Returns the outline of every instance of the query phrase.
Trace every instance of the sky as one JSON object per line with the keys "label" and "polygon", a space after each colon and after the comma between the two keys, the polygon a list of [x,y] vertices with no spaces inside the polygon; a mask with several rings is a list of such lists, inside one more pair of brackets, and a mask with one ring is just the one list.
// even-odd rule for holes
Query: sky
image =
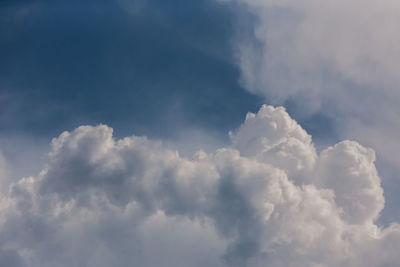
{"label": "sky", "polygon": [[396,30],[400,22],[400,4],[396,1],[334,0],[214,0],[186,1],[182,0],[14,1],[0,2],[0,266],[20,267],[73,266],[274,266],[397,266],[400,258],[397,252],[400,242],[400,197],[400,146],[398,140],[400,129],[400,39]]}

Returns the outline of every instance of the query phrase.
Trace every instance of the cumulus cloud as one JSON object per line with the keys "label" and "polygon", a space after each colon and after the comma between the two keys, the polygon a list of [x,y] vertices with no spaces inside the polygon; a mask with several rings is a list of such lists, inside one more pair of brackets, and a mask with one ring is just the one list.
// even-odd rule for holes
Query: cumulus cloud
{"label": "cumulus cloud", "polygon": [[367,264],[375,266],[393,266],[400,260],[396,249],[400,244],[400,228],[396,223],[385,229],[375,223],[384,205],[383,191],[374,165],[375,157],[374,151],[353,141],[345,141],[326,149],[317,155],[310,136],[281,107],[263,106],[257,114],[249,113],[241,127],[230,133],[232,145],[209,153],[200,150],[190,158],[180,156],[178,152],[165,147],[161,142],[133,136],[117,140],[113,138],[113,129],[107,126],[82,126],[71,132],[65,132],[52,140],[48,163],[38,175],[23,178],[13,184],[0,196],[0,263],[5,266],[161,266],[363,266]]}
{"label": "cumulus cloud", "polygon": [[400,59],[400,37],[397,33],[400,22],[400,1],[330,0],[326,1],[310,0],[287,1],[277,0],[220,0],[220,2],[234,2],[246,7],[250,14],[255,17],[252,35],[246,34],[239,35],[234,44],[238,51],[238,61],[241,71],[241,82],[248,91],[263,96],[270,103],[282,105],[289,103],[297,108],[296,114],[302,118],[318,113],[332,119],[335,129],[341,139],[355,139],[376,149],[381,159],[394,166],[400,166],[400,147],[397,137],[400,129],[399,112],[400,91],[398,89],[400,85],[399,65]]}

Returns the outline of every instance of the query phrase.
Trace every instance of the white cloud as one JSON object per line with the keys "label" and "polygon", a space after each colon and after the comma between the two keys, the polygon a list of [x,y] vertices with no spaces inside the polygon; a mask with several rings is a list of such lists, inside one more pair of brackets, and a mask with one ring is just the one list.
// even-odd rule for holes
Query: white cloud
{"label": "white cloud", "polygon": [[326,1],[310,0],[285,1],[277,0],[239,0],[225,1],[219,0],[223,2],[237,2],[243,4],[257,20],[254,26],[253,39],[246,35],[239,35],[235,44],[239,52],[238,63],[241,69],[241,81],[244,87],[251,92],[265,97],[269,103],[278,104],[295,103],[298,108],[297,115],[305,117],[313,113],[322,113],[333,120],[337,132],[342,139],[356,139],[369,146],[374,147],[382,160],[394,166],[400,166],[400,144],[397,140],[400,124],[398,119],[400,96],[400,77],[399,73],[400,51],[400,37],[397,31],[400,24],[400,2],[391,0],[384,1],[364,0],[330,0]]}
{"label": "white cloud", "polygon": [[352,141],[345,141],[316,154],[310,136],[282,109],[264,105],[257,114],[249,113],[241,127],[231,134],[232,147],[221,148],[211,153],[199,151],[191,158],[182,157],[174,150],[165,148],[162,143],[135,136],[117,140],[112,137],[112,129],[104,125],[94,127],[82,126],[71,132],[65,132],[53,140],[49,161],[39,175],[21,179],[10,186],[9,192],[0,197],[0,263],[10,266],[145,266],[337,266],[394,265],[400,260],[396,249],[400,244],[400,229],[397,224],[383,230],[374,223],[384,205],[383,192],[374,164],[375,156],[373,151]]}
{"label": "white cloud", "polygon": [[[252,113],[248,113],[245,121],[236,133],[231,135],[233,146],[239,150],[243,156],[255,157],[262,161],[268,162],[287,171],[289,175],[299,175],[302,170],[309,170],[313,168],[317,155],[314,147],[311,141],[311,137],[288,115],[283,107],[275,108],[263,105],[257,115]],[[306,179],[311,177],[302,177]],[[296,179],[301,179],[297,176]]]}
{"label": "white cloud", "polygon": [[[374,85],[379,86],[381,91],[390,90],[399,86],[398,63],[400,59],[400,37],[396,34],[399,21],[400,3],[396,1],[387,1],[381,2],[370,0],[365,1],[357,0],[346,1],[342,0],[337,1],[331,0],[322,2],[315,0],[287,1],[263,0],[237,0],[248,4],[252,12],[256,13],[259,20],[254,33],[256,38],[261,42],[262,50],[251,49],[245,39],[242,44],[242,55],[241,59],[243,74],[243,80],[248,89],[254,92],[260,92],[277,98],[290,96],[295,93],[308,92],[314,92],[317,97],[326,93],[325,83],[328,75],[335,75],[335,79],[349,80],[361,85],[369,86]],[[400,93],[390,91],[398,96]],[[332,96],[335,92],[329,92]]]}

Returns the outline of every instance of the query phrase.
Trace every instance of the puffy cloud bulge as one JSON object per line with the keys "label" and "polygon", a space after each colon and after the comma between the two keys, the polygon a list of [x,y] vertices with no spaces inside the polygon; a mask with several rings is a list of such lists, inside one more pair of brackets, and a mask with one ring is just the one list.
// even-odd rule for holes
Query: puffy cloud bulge
{"label": "puffy cloud bulge", "polygon": [[349,266],[393,266],[400,261],[397,249],[400,244],[400,228],[396,223],[384,229],[375,223],[384,205],[383,190],[374,164],[375,152],[353,141],[343,141],[317,154],[310,137],[286,112],[284,108],[263,105],[257,114],[248,113],[244,122],[236,131],[230,133],[231,147],[219,149],[212,153],[199,151],[190,158],[181,157],[177,151],[165,148],[161,142],[135,136],[114,140],[112,128],[104,125],[80,127],[71,132],[65,132],[52,140],[48,163],[38,175],[21,179],[13,184],[2,194],[0,204],[0,266],[7,266],[204,266]]}
{"label": "puffy cloud bulge", "polygon": [[398,173],[400,145],[397,141],[400,124],[398,119],[400,95],[400,77],[399,73],[400,51],[400,38],[397,27],[400,23],[400,2],[391,0],[378,1],[370,0],[216,0],[220,2],[237,3],[250,14],[243,19],[248,21],[250,15],[254,22],[251,26],[250,34],[240,34],[233,43],[238,52],[238,64],[241,70],[241,83],[248,91],[264,97],[268,103],[295,107],[299,119],[316,114],[322,114],[331,119],[340,139],[355,139],[376,149],[380,159],[392,165]]}

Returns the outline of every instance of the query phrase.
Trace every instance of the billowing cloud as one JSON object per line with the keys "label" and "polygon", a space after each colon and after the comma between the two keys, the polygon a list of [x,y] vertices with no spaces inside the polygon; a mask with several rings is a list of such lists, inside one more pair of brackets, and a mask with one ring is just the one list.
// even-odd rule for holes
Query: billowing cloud
{"label": "billowing cloud", "polygon": [[400,127],[399,115],[400,87],[399,63],[400,59],[400,37],[397,33],[400,22],[400,1],[330,0],[326,1],[310,0],[287,1],[277,0],[220,0],[220,2],[236,2],[246,7],[250,14],[254,17],[253,34],[239,35],[234,45],[238,50],[238,64],[241,70],[241,83],[248,91],[265,97],[268,102],[281,105],[289,103],[297,108],[297,115],[302,118],[317,113],[332,119],[337,134],[343,139],[355,139],[367,145],[375,148],[381,159],[394,166],[400,166],[400,147],[397,138]]}
{"label": "billowing cloud", "polygon": [[291,266],[393,266],[400,261],[396,248],[400,245],[400,228],[396,223],[387,228],[380,228],[375,222],[384,205],[383,191],[374,165],[375,157],[374,151],[353,141],[344,141],[317,154],[310,136],[280,107],[263,106],[257,114],[249,113],[245,121],[237,130],[230,133],[232,145],[209,153],[199,151],[190,158],[180,156],[178,152],[164,147],[161,142],[150,140],[145,137],[132,136],[117,140],[113,138],[112,128],[104,125],[80,127],[71,132],[65,132],[53,140],[48,162],[39,175],[23,178],[11,185],[7,193],[2,194],[0,204],[0,263],[5,266],[51,267],[55,266]]}

